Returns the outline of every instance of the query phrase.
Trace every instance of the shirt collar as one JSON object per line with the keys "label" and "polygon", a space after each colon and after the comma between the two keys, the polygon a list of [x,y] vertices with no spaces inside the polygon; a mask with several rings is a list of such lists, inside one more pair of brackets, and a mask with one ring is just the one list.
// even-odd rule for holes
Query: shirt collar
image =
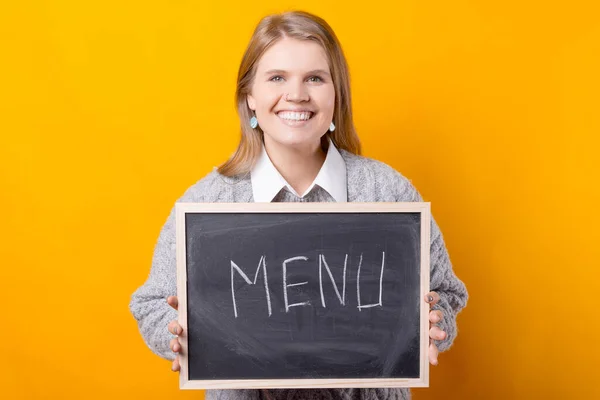
{"label": "shirt collar", "polygon": [[[305,195],[311,191],[316,184],[325,190],[338,202],[347,202],[347,182],[345,161],[335,146],[330,138],[328,138],[329,145],[326,158],[317,176],[311,185],[304,194]],[[255,166],[251,171],[251,177],[253,196],[255,202],[271,202],[281,189],[285,186],[293,193],[299,197],[303,197],[294,190],[281,175],[275,167],[269,157],[263,142],[261,154]]]}

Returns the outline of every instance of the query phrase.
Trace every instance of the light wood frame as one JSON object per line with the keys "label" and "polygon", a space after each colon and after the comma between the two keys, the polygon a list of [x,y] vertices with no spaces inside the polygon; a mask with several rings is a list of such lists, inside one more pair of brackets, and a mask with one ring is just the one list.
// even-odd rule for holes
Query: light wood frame
{"label": "light wood frame", "polygon": [[[178,315],[178,321],[184,333],[178,337],[182,348],[180,352],[180,389],[223,389],[278,388],[335,388],[350,387],[354,388],[375,387],[429,387],[429,306],[424,300],[425,294],[429,292],[430,278],[430,225],[431,215],[429,202],[350,202],[346,203],[328,202],[279,202],[277,203],[176,203],[176,240]],[[421,247],[420,296],[422,300],[420,310],[420,373],[418,378],[405,379],[401,378],[330,379],[254,379],[188,380],[187,335],[187,307],[185,225],[185,214],[190,213],[290,213],[374,213],[390,212],[421,213]]]}

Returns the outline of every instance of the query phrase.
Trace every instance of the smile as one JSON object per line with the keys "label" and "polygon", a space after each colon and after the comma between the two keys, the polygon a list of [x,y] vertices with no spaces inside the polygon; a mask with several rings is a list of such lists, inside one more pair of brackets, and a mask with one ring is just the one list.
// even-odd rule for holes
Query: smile
{"label": "smile", "polygon": [[281,111],[277,113],[278,117],[285,120],[296,121],[300,121],[309,120],[314,114],[313,112],[307,111],[299,112],[285,111]]}
{"label": "smile", "polygon": [[281,121],[288,126],[296,127],[305,125],[313,117],[314,113],[309,111],[297,112],[285,111],[281,111],[277,113],[277,115]]}

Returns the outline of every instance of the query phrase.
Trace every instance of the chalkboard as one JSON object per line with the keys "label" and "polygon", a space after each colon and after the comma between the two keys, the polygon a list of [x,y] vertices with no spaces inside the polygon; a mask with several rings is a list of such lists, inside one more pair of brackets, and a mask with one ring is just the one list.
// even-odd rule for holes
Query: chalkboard
{"label": "chalkboard", "polygon": [[358,387],[389,387],[428,386],[428,306],[422,298],[429,290],[430,203],[421,202],[399,203],[180,203],[176,204],[177,289],[179,300],[178,320],[184,329],[180,359],[180,389],[225,388]]}

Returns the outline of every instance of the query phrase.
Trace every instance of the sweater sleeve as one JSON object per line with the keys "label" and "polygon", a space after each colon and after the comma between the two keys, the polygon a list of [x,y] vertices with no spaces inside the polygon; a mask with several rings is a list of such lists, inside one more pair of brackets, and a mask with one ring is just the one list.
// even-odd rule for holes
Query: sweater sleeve
{"label": "sweater sleeve", "polygon": [[[437,346],[440,352],[448,350],[452,345],[456,337],[458,332],[456,319],[459,312],[467,305],[468,297],[468,292],[465,285],[456,275],[453,270],[452,264],[447,251],[442,233],[433,215],[431,215],[430,246],[430,291],[434,291],[438,293],[440,297],[440,301],[432,307],[432,310],[442,310],[444,319],[436,324],[447,334],[446,339],[440,341],[436,340],[434,342]],[[416,188],[411,183],[407,181],[406,191],[410,200],[398,200],[401,201],[411,201],[422,202],[423,198]]]}
{"label": "sweater sleeve", "polygon": [[175,206],[174,205],[159,234],[154,250],[150,272],[145,283],[136,290],[131,296],[129,308],[135,319],[142,337],[147,346],[156,354],[165,359],[170,360],[175,360],[175,353],[170,350],[169,341],[176,336],[168,331],[169,322],[177,319],[179,313],[166,302],[167,296],[177,295],[176,280]]}
{"label": "sweater sleeve", "polygon": [[430,290],[438,293],[441,299],[431,308],[434,310],[441,310],[443,313],[443,320],[436,324],[448,335],[445,340],[435,342],[440,352],[442,352],[450,348],[454,341],[458,332],[456,319],[459,312],[466,306],[468,299],[468,292],[463,282],[454,273],[444,241],[443,236],[435,220],[432,215],[431,220],[431,243],[430,264],[431,268],[430,279]]}
{"label": "sweater sleeve", "polygon": [[[176,242],[176,203],[188,203],[214,201],[220,193],[215,185],[217,173],[213,171],[188,188],[176,201],[160,231],[154,249],[150,271],[146,281],[131,296],[129,308],[135,319],[142,337],[147,346],[157,355],[168,360],[175,360],[176,354],[169,348],[169,343],[176,336],[168,331],[168,324],[173,320],[178,320],[178,312],[167,303],[167,297],[177,295]],[[207,193],[215,194],[211,198]]]}

